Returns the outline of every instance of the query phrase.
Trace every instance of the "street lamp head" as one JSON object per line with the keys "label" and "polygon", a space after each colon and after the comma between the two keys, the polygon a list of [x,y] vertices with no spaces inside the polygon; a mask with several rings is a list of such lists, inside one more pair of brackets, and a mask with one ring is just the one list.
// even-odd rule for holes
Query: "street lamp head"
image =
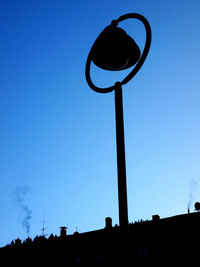
{"label": "street lamp head", "polygon": [[116,26],[110,25],[104,29],[95,42],[91,50],[91,58],[94,64],[102,69],[106,70],[117,71],[126,69],[136,64],[140,58],[141,53],[139,48],[135,41],[122,29]]}
{"label": "street lamp head", "polygon": [[[135,13],[129,13],[119,17],[117,20],[113,20],[110,25],[105,28],[100,34],[97,38],[92,47],[90,51],[86,62],[85,73],[87,82],[90,87],[95,91],[99,93],[107,93],[111,92],[115,89],[115,85],[101,88],[93,83],[90,72],[92,62],[97,66],[102,69],[106,70],[117,71],[124,70],[134,66],[130,72],[121,82],[120,80],[120,85],[125,85],[135,76],[142,66],[148,54],[150,48],[151,40],[151,28],[149,23],[145,17],[139,14]],[[119,25],[117,24],[127,19],[136,19],[142,22],[145,27],[146,33],[146,39],[143,51],[141,53],[139,48],[135,41],[122,29],[117,26]]]}

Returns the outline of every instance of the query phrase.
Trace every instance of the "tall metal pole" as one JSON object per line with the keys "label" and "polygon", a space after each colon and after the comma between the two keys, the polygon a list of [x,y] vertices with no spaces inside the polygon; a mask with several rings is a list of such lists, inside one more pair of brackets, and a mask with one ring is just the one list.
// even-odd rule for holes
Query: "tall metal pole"
{"label": "tall metal pole", "polygon": [[[149,23],[145,17],[139,14],[135,13],[131,13],[120,16],[117,20],[113,20],[111,24],[113,30],[117,25],[119,23],[127,19],[137,19],[142,22],[145,27],[146,33],[146,40],[144,48],[142,54],[137,62],[131,62],[134,67],[131,71],[121,82],[117,82],[114,86],[104,87],[106,88],[101,88],[95,85],[92,81],[90,73],[91,65],[92,60],[94,64],[103,69],[108,70],[108,66],[110,62],[110,58],[108,56],[108,62],[106,62],[107,52],[104,54],[107,43],[108,45],[108,39],[104,44],[99,50],[95,48],[96,42],[107,38],[104,34],[107,27],[103,30],[94,43],[89,53],[86,64],[85,73],[87,82],[90,87],[95,91],[99,93],[107,93],[115,91],[115,103],[116,125],[117,156],[118,183],[118,191],[119,213],[119,223],[121,227],[128,227],[128,211],[127,198],[126,175],[125,152],[124,132],[123,111],[122,86],[126,84],[135,76],[142,66],[148,54],[150,48],[151,40],[151,28]],[[121,70],[126,69],[126,66],[120,65],[123,62],[120,61],[115,65],[116,61],[112,62],[110,70]],[[118,54],[116,54],[116,58],[121,56]],[[131,54],[134,53],[136,51],[132,50]],[[102,54],[104,59],[102,61]],[[123,57],[123,53],[120,55]],[[126,37],[124,41],[126,42]],[[127,56],[125,59],[127,60]]]}
{"label": "tall metal pole", "polygon": [[122,88],[121,84],[122,83],[118,82],[115,85],[115,106],[116,126],[116,130],[117,152],[117,160],[118,182],[118,194],[119,216],[119,221],[120,227],[124,228],[128,226],[128,211],[127,196],[126,175],[125,151],[124,131],[123,110]]}

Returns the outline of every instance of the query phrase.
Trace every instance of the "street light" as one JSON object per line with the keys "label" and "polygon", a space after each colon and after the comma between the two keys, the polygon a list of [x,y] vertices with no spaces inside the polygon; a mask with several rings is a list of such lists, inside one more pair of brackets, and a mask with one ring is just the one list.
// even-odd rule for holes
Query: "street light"
{"label": "street light", "polygon": [[[123,108],[122,89],[122,85],[127,84],[136,74],[144,63],[150,48],[151,40],[151,28],[149,23],[145,17],[136,13],[130,13],[119,17],[117,20],[113,20],[110,25],[103,30],[94,43],[89,53],[86,64],[85,72],[88,85],[95,91],[99,93],[106,93],[114,91],[115,93],[115,105],[116,127],[117,158],[118,182],[118,192],[119,214],[119,224],[122,229],[128,226],[128,212],[127,197],[126,174],[125,152],[124,135]],[[135,65],[135,66],[131,71],[121,82],[117,82],[112,86],[104,88],[97,87],[91,80],[90,72],[91,62],[100,68],[105,70],[116,71],[127,69]],[[142,53],[134,40],[122,29],[118,27],[118,23],[130,18],[137,19],[144,24],[146,32],[146,40],[144,49]]]}

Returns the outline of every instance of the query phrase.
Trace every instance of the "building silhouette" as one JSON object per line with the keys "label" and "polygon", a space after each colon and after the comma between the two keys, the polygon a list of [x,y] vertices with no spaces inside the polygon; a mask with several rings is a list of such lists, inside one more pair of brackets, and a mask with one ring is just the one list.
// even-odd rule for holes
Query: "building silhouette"
{"label": "building silhouette", "polygon": [[185,266],[188,261],[189,266],[198,266],[199,256],[199,242],[200,212],[188,213],[186,214],[161,219],[158,215],[152,216],[152,220],[146,221],[141,221],[129,224],[127,229],[122,229],[118,226],[113,227],[111,218],[106,218],[106,224],[104,229],[83,233],[76,232],[71,235],[67,235],[66,226],[60,227],[61,236],[55,236],[51,234],[48,239],[44,236],[36,236],[33,240],[28,238],[22,242],[19,238],[10,244],[0,249],[0,266],[17,266],[75,266],[114,266],[118,264],[122,266]]}

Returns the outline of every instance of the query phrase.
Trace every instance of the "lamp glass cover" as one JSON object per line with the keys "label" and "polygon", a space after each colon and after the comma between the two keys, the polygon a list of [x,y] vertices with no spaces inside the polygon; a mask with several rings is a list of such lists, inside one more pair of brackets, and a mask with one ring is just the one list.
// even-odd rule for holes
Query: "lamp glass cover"
{"label": "lamp glass cover", "polygon": [[135,41],[122,29],[118,27],[114,27],[111,25],[104,29],[104,30],[99,36],[95,42],[92,48],[91,53],[93,63],[101,69],[114,71],[123,70],[131,67],[136,64],[140,57],[141,53],[139,48]]}

